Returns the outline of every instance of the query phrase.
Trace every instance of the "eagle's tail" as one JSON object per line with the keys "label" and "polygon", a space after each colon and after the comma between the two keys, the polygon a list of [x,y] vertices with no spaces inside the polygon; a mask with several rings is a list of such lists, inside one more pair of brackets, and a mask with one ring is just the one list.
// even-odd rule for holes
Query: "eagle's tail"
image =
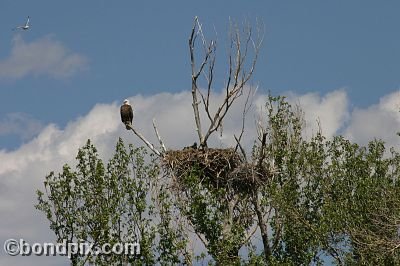
{"label": "eagle's tail", "polygon": [[132,126],[130,122],[125,122],[126,128],[128,130],[130,130]]}

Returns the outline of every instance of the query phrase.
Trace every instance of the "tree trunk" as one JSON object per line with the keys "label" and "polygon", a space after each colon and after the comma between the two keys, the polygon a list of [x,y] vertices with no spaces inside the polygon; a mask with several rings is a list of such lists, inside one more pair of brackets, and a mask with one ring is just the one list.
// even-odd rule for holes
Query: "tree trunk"
{"label": "tree trunk", "polygon": [[268,262],[271,255],[271,250],[269,245],[268,234],[268,230],[266,222],[265,222],[261,211],[257,192],[256,192],[253,205],[254,204],[257,217],[258,223],[260,230],[264,248],[265,259],[267,263]]}

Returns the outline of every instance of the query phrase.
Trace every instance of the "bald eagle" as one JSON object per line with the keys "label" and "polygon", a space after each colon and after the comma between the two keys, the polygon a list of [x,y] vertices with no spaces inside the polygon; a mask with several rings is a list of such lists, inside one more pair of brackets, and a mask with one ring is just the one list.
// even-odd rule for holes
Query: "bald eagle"
{"label": "bald eagle", "polygon": [[129,102],[126,98],[120,108],[121,120],[125,125],[127,130],[131,129],[130,128],[129,126],[132,126],[133,115],[133,111],[132,107]]}

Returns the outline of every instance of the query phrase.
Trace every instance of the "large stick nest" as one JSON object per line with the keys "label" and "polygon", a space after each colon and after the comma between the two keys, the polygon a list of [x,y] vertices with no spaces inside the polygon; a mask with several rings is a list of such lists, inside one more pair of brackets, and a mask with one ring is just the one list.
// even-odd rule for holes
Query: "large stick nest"
{"label": "large stick nest", "polygon": [[211,148],[201,149],[187,148],[182,150],[168,151],[164,157],[163,164],[168,173],[172,174],[176,181],[182,185],[184,180],[191,174],[196,173],[202,182],[207,182],[215,187],[232,187],[233,189],[242,191],[251,189],[267,181],[268,173],[258,168],[253,164],[245,162],[241,156],[233,148],[225,149],[217,149]]}

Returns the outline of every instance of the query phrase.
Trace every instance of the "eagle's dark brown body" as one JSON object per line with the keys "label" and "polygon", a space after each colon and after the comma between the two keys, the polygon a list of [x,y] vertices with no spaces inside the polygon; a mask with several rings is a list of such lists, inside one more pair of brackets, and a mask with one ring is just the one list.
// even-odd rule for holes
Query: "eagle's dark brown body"
{"label": "eagle's dark brown body", "polygon": [[133,117],[133,110],[131,105],[127,104],[124,104],[120,107],[121,121],[126,125],[126,129],[131,129],[127,126],[130,125],[130,126],[132,125]]}

